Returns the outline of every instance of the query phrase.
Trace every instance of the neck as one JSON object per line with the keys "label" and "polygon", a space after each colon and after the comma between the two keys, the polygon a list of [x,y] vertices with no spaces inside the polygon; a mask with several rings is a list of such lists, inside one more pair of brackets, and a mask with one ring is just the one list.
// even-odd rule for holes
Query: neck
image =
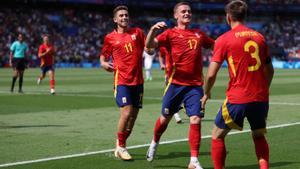
{"label": "neck", "polygon": [[177,28],[180,29],[184,30],[188,28],[188,24],[182,24],[178,23]]}
{"label": "neck", "polygon": [[244,23],[239,21],[235,21],[230,23],[231,29],[233,29],[239,25]]}
{"label": "neck", "polygon": [[127,27],[122,27],[118,26],[116,30],[118,34],[119,33],[125,33],[127,31]]}

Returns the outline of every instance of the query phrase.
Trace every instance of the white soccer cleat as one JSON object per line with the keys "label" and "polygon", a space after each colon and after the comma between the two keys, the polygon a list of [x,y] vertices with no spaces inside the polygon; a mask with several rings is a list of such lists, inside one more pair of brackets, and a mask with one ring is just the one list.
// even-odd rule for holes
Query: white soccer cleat
{"label": "white soccer cleat", "polygon": [[40,85],[41,83],[41,79],[39,77],[37,80],[37,85]]}
{"label": "white soccer cleat", "polygon": [[132,158],[127,149],[126,148],[117,146],[115,150],[114,154],[116,158],[119,158],[125,161],[133,160],[132,159]]}
{"label": "white soccer cleat", "polygon": [[55,89],[51,88],[50,91],[50,92],[53,96],[55,93]]}
{"label": "white soccer cleat", "polygon": [[160,143],[157,143],[152,140],[152,141],[148,149],[146,156],[147,161],[152,162],[154,159],[157,149],[157,148],[159,144]]}
{"label": "white soccer cleat", "polygon": [[174,116],[176,123],[179,123],[177,124],[182,123],[182,119],[180,118],[179,113],[175,113]]}
{"label": "white soccer cleat", "polygon": [[199,162],[200,161],[191,161],[188,166],[188,169],[203,169]]}

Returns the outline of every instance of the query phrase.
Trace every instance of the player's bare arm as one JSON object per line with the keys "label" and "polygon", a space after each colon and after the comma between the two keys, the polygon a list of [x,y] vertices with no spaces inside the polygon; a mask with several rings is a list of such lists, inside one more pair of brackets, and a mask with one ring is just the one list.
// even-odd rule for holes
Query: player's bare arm
{"label": "player's bare arm", "polygon": [[101,55],[100,58],[101,67],[102,67],[107,71],[109,72],[113,72],[114,71],[113,64],[109,62],[106,60],[104,55]]}
{"label": "player's bare arm", "polygon": [[164,22],[160,22],[156,23],[156,24],[152,26],[147,35],[146,41],[145,46],[146,44],[146,48],[157,48],[158,46],[158,42],[155,38],[157,31],[160,30],[165,29],[167,26],[168,25]]}
{"label": "player's bare arm", "polygon": [[273,77],[274,73],[274,69],[272,63],[272,62],[268,63],[267,63],[264,68],[264,73],[269,85],[269,87],[270,87]]}
{"label": "player's bare arm", "polygon": [[161,70],[164,70],[166,67],[164,63],[164,59],[159,51],[159,58],[158,56]]}
{"label": "player's bare arm", "polygon": [[12,66],[13,53],[14,52],[10,52],[10,54],[9,65]]}
{"label": "player's bare arm", "polygon": [[211,90],[214,84],[216,79],[217,73],[219,70],[221,66],[221,64],[216,62],[211,62],[209,66],[207,74],[205,79],[204,88],[204,95],[201,100],[202,102],[202,106],[204,110],[206,103],[206,102],[209,98],[210,100],[211,94]]}

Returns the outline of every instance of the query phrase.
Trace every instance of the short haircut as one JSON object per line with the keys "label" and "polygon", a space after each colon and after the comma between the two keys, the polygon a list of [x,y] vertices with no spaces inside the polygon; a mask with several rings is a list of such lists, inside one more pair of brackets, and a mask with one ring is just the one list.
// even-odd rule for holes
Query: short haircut
{"label": "short haircut", "polygon": [[191,5],[187,2],[180,2],[176,4],[173,9],[174,14],[175,14],[179,6],[184,5],[188,5],[189,6]]}
{"label": "short haircut", "polygon": [[113,17],[115,17],[116,13],[121,10],[125,10],[128,11],[128,7],[124,5],[121,5],[117,6],[115,9],[114,7],[113,13]]}
{"label": "short haircut", "polygon": [[247,14],[248,7],[246,3],[244,1],[240,0],[234,0],[232,1],[226,5],[225,10],[225,12],[231,16],[234,21],[242,21],[246,18]]}

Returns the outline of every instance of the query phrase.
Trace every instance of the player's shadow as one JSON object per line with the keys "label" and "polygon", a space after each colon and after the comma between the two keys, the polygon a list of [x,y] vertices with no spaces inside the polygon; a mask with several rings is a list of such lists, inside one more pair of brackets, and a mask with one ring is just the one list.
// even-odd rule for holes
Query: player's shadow
{"label": "player's shadow", "polygon": [[67,125],[13,125],[11,126],[0,126],[0,129],[11,129],[26,128],[39,128],[54,127],[67,127]]}
{"label": "player's shadow", "polygon": [[[253,164],[251,165],[235,166],[226,166],[226,169],[256,169],[258,168],[258,164]],[[273,162],[275,163],[271,163],[269,164],[270,168],[274,167],[278,167],[278,168],[292,164],[298,163],[296,162]],[[207,168],[206,166],[206,169],[214,169],[213,167],[209,167]]]}
{"label": "player's shadow", "polygon": [[[173,159],[185,157],[186,158],[190,158],[190,152],[171,152],[169,153],[164,155],[160,154],[156,154],[155,158],[154,160],[158,159],[160,160],[169,159]],[[146,153],[144,154],[132,154],[135,158],[135,160],[145,160],[146,158]],[[201,156],[207,155],[208,157],[210,154],[210,152],[201,152]]]}

